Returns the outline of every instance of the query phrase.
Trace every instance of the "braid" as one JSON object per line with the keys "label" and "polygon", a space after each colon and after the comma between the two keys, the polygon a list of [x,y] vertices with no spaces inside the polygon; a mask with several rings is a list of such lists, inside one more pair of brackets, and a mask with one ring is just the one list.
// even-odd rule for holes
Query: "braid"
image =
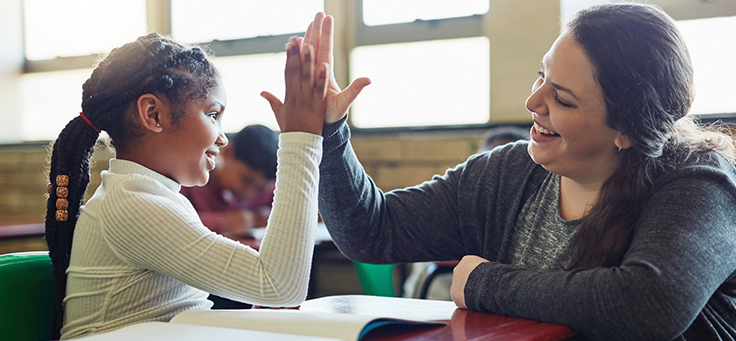
{"label": "braid", "polygon": [[[83,86],[82,107],[83,113],[97,129],[105,130],[111,138],[116,148],[128,148],[136,137],[136,126],[133,121],[132,106],[141,95],[149,93],[166,96],[172,104],[183,106],[189,98],[207,96],[208,89],[214,86],[219,79],[219,74],[200,48],[189,48],[154,33],[139,38],[135,41],[113,50],[105,59],[100,62]],[[70,261],[74,231],[86,190],[90,180],[90,161],[99,133],[80,117],[76,117],[67,124],[51,148],[49,179],[50,183],[45,223],[46,227],[46,239],[53,266],[56,299],[55,306],[54,338],[59,339],[63,320],[63,300],[66,294],[66,272]],[[55,190],[60,187],[67,187],[66,220],[57,218],[57,194]],[[68,176],[68,184],[64,186],[55,184],[58,175]],[[172,117],[174,125],[183,117],[182,113]]]}
{"label": "braid", "polygon": [[[62,300],[66,291],[66,270],[69,264],[74,229],[79,213],[79,208],[82,202],[90,177],[89,171],[90,159],[98,133],[79,117],[69,122],[53,145],[51,167],[49,179],[52,184],[47,203],[46,228],[46,238],[53,267],[56,300],[55,309],[56,316],[54,330],[55,334],[60,329],[63,315]],[[57,201],[56,182],[57,175],[67,175],[69,179],[68,186],[67,207],[68,217],[66,221],[60,221],[56,220]],[[53,337],[58,338],[58,333]]]}

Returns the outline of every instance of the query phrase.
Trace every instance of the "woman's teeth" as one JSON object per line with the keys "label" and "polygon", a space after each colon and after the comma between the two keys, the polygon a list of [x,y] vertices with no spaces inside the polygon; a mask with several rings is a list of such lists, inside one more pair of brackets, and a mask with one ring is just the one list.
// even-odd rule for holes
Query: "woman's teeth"
{"label": "woman's teeth", "polygon": [[536,123],[534,123],[535,130],[540,133],[545,135],[556,136],[560,136],[556,132],[549,130],[541,126]]}

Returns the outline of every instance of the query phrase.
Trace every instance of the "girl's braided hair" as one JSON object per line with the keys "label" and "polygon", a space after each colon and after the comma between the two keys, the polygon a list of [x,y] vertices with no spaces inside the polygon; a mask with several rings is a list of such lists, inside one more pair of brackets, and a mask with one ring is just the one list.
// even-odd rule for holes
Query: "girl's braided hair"
{"label": "girl's braided hair", "polygon": [[[185,105],[189,100],[206,97],[210,89],[216,86],[220,76],[203,51],[199,47],[188,48],[154,32],[113,50],[100,62],[83,86],[82,111],[93,126],[108,133],[116,150],[128,149],[134,141],[140,128],[133,118],[136,100],[142,95],[150,93],[167,98],[172,105],[172,123],[178,124],[185,115]],[[66,271],[69,265],[74,230],[90,177],[90,160],[99,134],[81,115],[69,121],[51,147],[49,178],[50,182],[45,222],[46,238],[54,272],[56,303],[54,333],[58,339],[63,319],[62,303],[66,292]],[[57,182],[57,175],[68,176],[68,184]],[[66,187],[67,197],[61,192],[57,194],[58,187]],[[63,206],[57,207],[57,199],[66,199]],[[57,218],[57,210],[65,214],[67,218]],[[66,207],[66,212],[58,209]]]}

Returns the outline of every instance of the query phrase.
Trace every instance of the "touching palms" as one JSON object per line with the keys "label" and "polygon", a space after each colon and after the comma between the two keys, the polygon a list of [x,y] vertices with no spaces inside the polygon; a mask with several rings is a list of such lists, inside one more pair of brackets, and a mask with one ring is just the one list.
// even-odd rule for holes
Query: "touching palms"
{"label": "touching palms", "polygon": [[[334,24],[332,16],[326,16],[320,11],[308,28],[304,37],[297,40],[302,54],[308,53],[310,44],[313,47],[316,58],[314,62],[315,67],[324,63],[327,64],[329,79],[327,83],[326,95],[325,124],[333,123],[338,121],[344,117],[348,109],[355,99],[365,86],[370,85],[370,80],[364,77],[356,79],[345,89],[341,90],[334,76],[333,67],[333,34]],[[278,114],[284,104],[274,95],[265,91],[260,94],[268,100],[274,113]]]}

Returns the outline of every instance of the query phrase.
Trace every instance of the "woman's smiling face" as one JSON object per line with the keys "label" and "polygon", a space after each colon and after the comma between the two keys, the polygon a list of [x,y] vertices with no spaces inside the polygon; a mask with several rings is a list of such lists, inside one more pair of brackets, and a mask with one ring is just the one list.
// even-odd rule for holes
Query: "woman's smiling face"
{"label": "woman's smiling face", "polygon": [[569,32],[563,32],[543,58],[540,75],[532,87],[532,93],[526,101],[526,109],[532,113],[534,124],[531,130],[531,139],[528,150],[533,160],[549,171],[572,179],[579,182],[603,181],[611,175],[620,161],[617,145],[621,146],[620,142],[621,134],[607,125],[606,118],[607,113],[602,89],[595,78],[595,69],[582,47]]}

